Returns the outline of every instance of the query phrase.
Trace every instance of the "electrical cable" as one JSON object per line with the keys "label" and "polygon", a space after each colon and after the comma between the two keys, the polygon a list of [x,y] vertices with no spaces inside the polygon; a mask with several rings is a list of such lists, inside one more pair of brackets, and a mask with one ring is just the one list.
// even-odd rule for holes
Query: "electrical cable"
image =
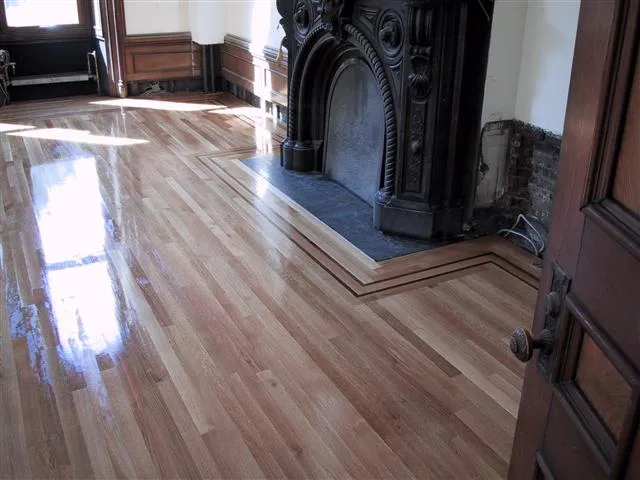
{"label": "electrical cable", "polygon": [[[530,243],[536,256],[540,256],[546,247],[545,243],[544,238],[540,233],[528,219],[523,214],[519,214],[515,222],[511,228],[500,229],[497,233],[500,234],[506,234],[505,238],[509,235],[515,235],[524,239]],[[527,235],[523,233],[519,232],[515,230],[518,225],[521,221],[525,222],[535,233],[538,241],[542,245],[538,246],[534,240]]]}
{"label": "electrical cable", "polygon": [[530,228],[534,231],[538,238],[541,244],[539,248],[540,254],[544,251],[546,247],[544,238],[541,234],[529,220],[524,215],[520,214],[519,217],[522,217],[522,220],[529,225]]}
{"label": "electrical cable", "polygon": [[164,90],[161,85],[159,81],[155,81],[148,85],[147,88],[139,95],[144,96],[146,96],[155,93],[160,93],[164,92]]}
{"label": "electrical cable", "polygon": [[508,229],[503,229],[499,231],[498,230],[498,234],[505,233],[512,235],[516,235],[520,237],[521,237],[529,242],[533,248],[534,252],[536,256],[539,256],[539,252],[537,247],[534,241],[526,235],[514,230]]}

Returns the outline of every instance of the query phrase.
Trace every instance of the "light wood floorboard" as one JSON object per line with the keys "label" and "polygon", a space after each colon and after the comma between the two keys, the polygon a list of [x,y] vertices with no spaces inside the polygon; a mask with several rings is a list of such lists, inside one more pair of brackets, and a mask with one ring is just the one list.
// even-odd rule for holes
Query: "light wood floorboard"
{"label": "light wood floorboard", "polygon": [[510,454],[524,369],[507,351],[511,330],[531,323],[539,272],[533,258],[499,238],[484,238],[376,263],[237,160],[276,152],[285,132],[269,118],[230,96],[191,93],[123,100],[88,97],[15,104],[0,111],[0,478],[505,478]]}

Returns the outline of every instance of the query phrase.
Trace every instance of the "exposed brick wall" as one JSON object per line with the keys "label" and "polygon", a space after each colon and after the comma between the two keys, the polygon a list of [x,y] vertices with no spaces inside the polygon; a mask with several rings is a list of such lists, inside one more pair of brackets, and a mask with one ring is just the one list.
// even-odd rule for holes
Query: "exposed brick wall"
{"label": "exposed brick wall", "polygon": [[528,212],[530,205],[529,182],[533,171],[532,162],[533,154],[536,143],[543,139],[545,135],[542,131],[530,125],[517,121],[513,121],[512,125],[507,178],[507,186],[505,194],[504,203],[507,209],[513,213]]}
{"label": "exposed brick wall", "polygon": [[530,201],[529,208],[529,212],[540,220],[542,224],[548,231],[550,224],[553,199],[556,184],[561,141],[557,138],[550,136],[546,136],[544,140],[538,141],[534,147],[532,162],[532,171],[528,186]]}
{"label": "exposed brick wall", "polygon": [[[503,184],[496,184],[496,190],[501,194],[496,196],[492,205],[484,205],[482,209],[476,209],[474,215],[476,222],[484,224],[484,229],[489,231],[508,226],[519,213],[535,216],[540,220],[540,224],[547,230],[549,229],[553,197],[555,187],[561,139],[534,126],[515,120],[496,122],[496,126],[508,133],[509,139],[506,160],[498,158],[484,159],[481,168],[506,168],[507,172],[502,180]],[[483,131],[489,136],[494,129],[490,124]],[[492,140],[487,136],[482,143]],[[482,192],[486,198],[486,192]]]}

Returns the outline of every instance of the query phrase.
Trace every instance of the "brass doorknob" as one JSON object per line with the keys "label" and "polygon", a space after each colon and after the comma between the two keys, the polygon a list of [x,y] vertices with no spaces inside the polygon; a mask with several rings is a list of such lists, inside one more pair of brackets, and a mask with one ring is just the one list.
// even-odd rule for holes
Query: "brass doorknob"
{"label": "brass doorknob", "polygon": [[553,344],[553,337],[551,331],[547,329],[542,330],[540,333],[540,337],[534,339],[529,331],[523,328],[516,328],[511,336],[510,343],[510,348],[515,357],[522,362],[526,362],[532,358],[534,350],[540,348],[546,351],[550,351]]}

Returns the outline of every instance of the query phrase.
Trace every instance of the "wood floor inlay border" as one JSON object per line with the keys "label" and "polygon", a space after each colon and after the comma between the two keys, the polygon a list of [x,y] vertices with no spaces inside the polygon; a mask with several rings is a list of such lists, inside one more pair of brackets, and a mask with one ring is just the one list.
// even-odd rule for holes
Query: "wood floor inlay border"
{"label": "wood floor inlay border", "polygon": [[489,237],[468,241],[379,262],[374,261],[294,201],[231,155],[225,156],[218,153],[214,155],[201,155],[197,157],[203,166],[243,199],[247,205],[258,211],[261,215],[342,285],[355,297],[375,297],[432,281],[438,278],[492,264],[514,276],[534,289],[538,289],[539,271],[533,264],[534,258],[500,237]]}

